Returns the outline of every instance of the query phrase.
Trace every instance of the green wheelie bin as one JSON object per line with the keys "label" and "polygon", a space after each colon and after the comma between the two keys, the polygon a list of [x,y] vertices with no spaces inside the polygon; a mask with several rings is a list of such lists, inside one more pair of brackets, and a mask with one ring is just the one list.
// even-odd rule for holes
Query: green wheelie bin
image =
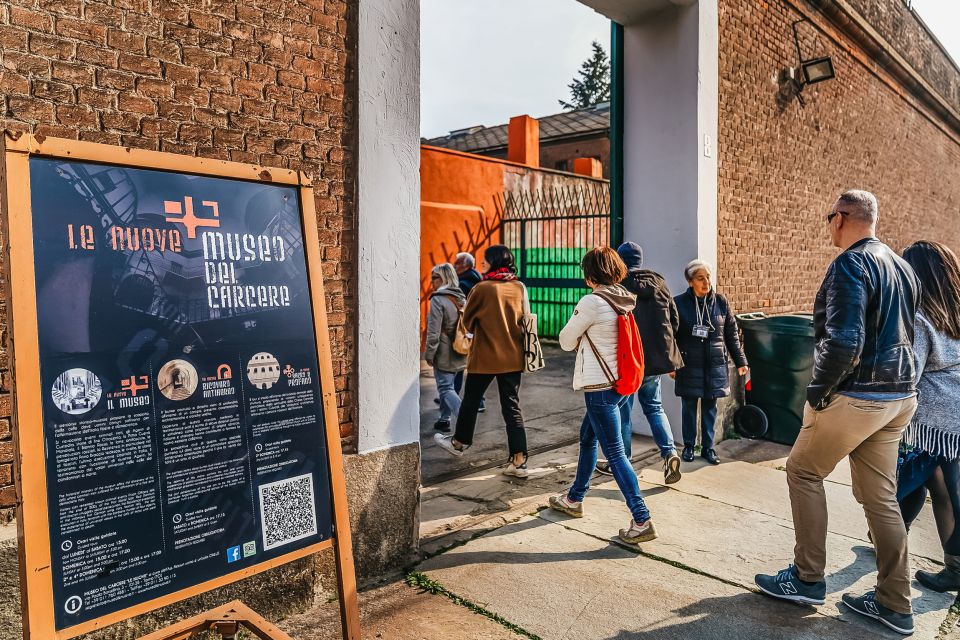
{"label": "green wheelie bin", "polygon": [[801,428],[807,387],[811,379],[814,360],[814,331],[812,315],[800,314],[769,316],[760,313],[737,315],[738,324],[743,333],[743,345],[750,367],[750,379],[745,391],[746,404],[762,411],[769,423],[764,438],[783,444],[793,444]]}

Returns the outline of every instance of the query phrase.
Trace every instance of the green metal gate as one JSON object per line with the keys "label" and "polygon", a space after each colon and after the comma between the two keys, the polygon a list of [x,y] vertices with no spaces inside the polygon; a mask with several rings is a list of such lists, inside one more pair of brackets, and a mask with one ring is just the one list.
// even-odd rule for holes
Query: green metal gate
{"label": "green metal gate", "polygon": [[501,203],[503,242],[514,251],[518,264],[520,280],[528,286],[532,312],[539,315],[539,334],[544,337],[557,337],[581,297],[589,292],[583,281],[580,262],[584,254],[592,248],[610,244],[610,190],[607,182],[592,182],[581,185],[505,193]]}

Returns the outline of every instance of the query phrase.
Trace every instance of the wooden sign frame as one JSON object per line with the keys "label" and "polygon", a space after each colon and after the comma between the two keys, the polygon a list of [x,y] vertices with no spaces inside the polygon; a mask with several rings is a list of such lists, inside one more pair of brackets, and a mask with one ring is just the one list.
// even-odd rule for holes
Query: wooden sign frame
{"label": "wooden sign frame", "polygon": [[[23,630],[25,640],[66,640],[174,603],[332,547],[335,552],[343,637],[350,640],[360,639],[359,613],[338,419],[314,197],[310,177],[302,172],[166,153],[8,132],[0,133],[0,225],[4,243],[8,312],[8,350],[13,383],[13,435]],[[34,156],[86,162],[299,187],[303,238],[319,368],[333,515],[333,535],[330,539],[184,589],[57,631],[54,622],[54,603],[42,413],[40,365],[29,161]]]}

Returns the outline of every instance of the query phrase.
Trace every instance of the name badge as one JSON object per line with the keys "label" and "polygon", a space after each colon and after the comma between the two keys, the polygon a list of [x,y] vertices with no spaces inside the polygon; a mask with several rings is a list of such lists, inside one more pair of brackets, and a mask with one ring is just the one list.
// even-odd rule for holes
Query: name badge
{"label": "name badge", "polygon": [[703,338],[709,337],[710,327],[706,325],[698,324],[693,327],[692,333],[694,337]]}

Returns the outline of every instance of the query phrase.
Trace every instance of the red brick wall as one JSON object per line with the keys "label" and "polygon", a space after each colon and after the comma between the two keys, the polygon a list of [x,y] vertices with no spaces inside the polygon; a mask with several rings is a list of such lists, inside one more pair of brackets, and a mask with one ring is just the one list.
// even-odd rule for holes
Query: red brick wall
{"label": "red brick wall", "polygon": [[[556,141],[540,142],[540,167],[548,169],[573,172],[573,159],[580,157],[598,157],[603,165],[603,177],[609,180],[610,144],[607,133],[603,133],[591,138],[568,142],[564,141]],[[506,149],[484,153],[480,155],[507,160],[507,153]],[[566,168],[557,166],[558,161],[568,161]]]}
{"label": "red brick wall", "polygon": [[[570,142],[542,143],[540,149],[540,163],[542,167],[550,169],[558,169],[573,172],[573,159],[581,157],[592,157],[600,159],[603,169],[603,177],[609,179],[610,149],[609,139],[604,133],[594,138]],[[558,167],[556,163],[565,160],[569,162],[565,168]]]}
{"label": "red brick wall", "polygon": [[777,71],[797,63],[790,24],[802,16],[786,0],[725,0],[720,3],[719,189],[718,288],[730,296],[738,312],[761,310],[774,313],[810,310],[822,275],[837,251],[831,248],[823,218],[839,194],[847,188],[865,188],[876,193],[880,206],[879,237],[898,251],[919,238],[937,239],[960,251],[960,145],[955,133],[945,133],[918,108],[909,94],[902,96],[823,33],[804,25],[804,46],[833,56],[837,78],[805,89],[806,109],[795,101],[778,100]]}
{"label": "red brick wall", "polygon": [[[353,447],[355,406],[355,295],[354,159],[352,154],[355,122],[348,55],[355,42],[345,0],[76,0],[17,0],[0,5],[0,127],[52,136],[301,170],[313,174],[342,435],[348,448]],[[3,393],[0,397],[0,507],[12,507],[9,378],[6,353],[0,353]],[[6,304],[0,305],[0,325],[5,326]]]}

